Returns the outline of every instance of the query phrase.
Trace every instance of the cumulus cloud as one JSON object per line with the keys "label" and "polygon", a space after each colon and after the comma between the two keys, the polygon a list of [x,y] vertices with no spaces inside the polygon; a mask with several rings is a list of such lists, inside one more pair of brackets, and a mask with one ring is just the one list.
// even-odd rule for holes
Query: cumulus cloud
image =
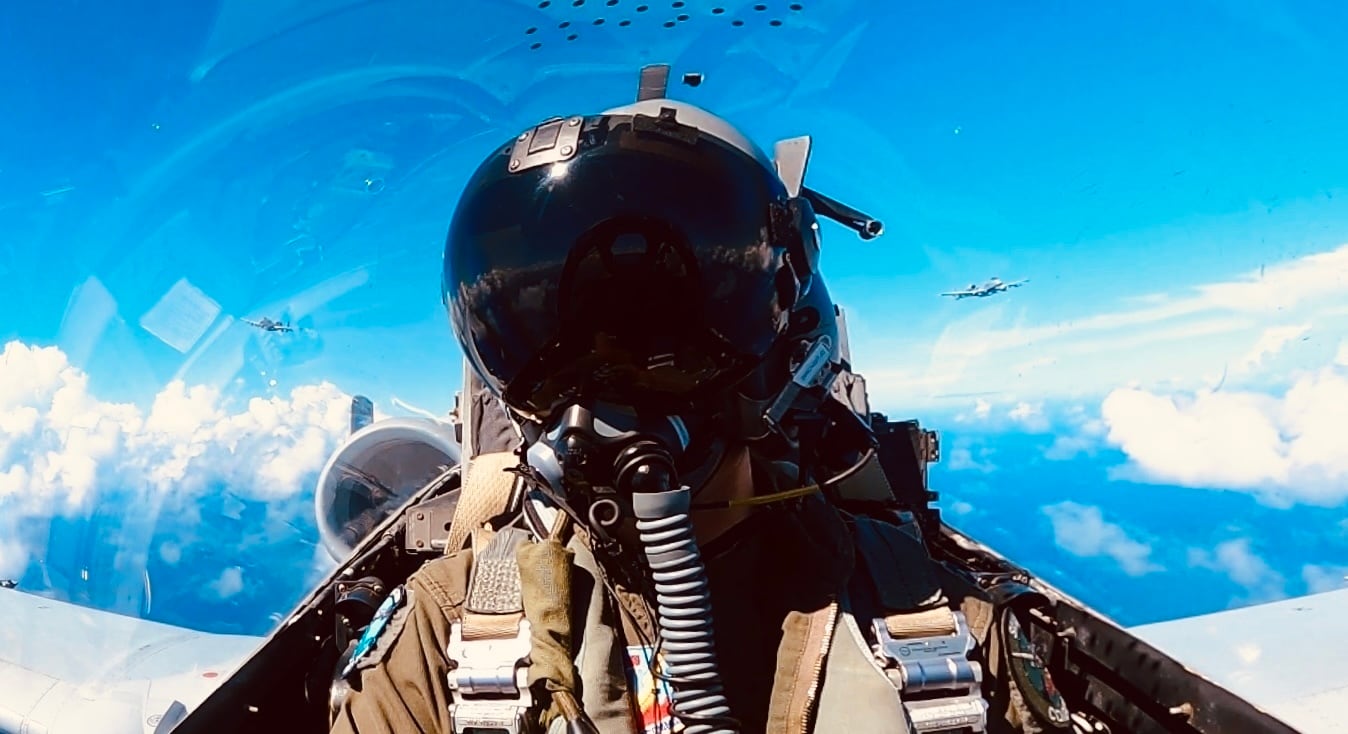
{"label": "cumulus cloud", "polygon": [[1245,372],[1251,371],[1259,367],[1269,359],[1280,353],[1290,343],[1304,336],[1311,328],[1310,324],[1300,324],[1288,326],[1276,326],[1264,330],[1252,348],[1235,362],[1233,368],[1238,371]]}
{"label": "cumulus cloud", "polygon": [[1190,486],[1249,491],[1276,505],[1295,501],[1333,507],[1348,498],[1348,443],[1343,437],[1342,420],[1348,401],[1348,370],[1336,365],[1303,374],[1281,395],[1242,391],[1161,394],[1138,388],[1115,389],[1102,403],[1102,418],[1108,428],[1108,441],[1129,456],[1131,472],[1139,479]]}
{"label": "cumulus cloud", "polygon": [[[903,366],[865,371],[874,391],[872,402],[883,409],[887,403],[940,407],[948,394],[1015,393],[1032,400],[1095,397],[1130,381],[1154,387],[1173,380],[1177,387],[1197,387],[1229,366],[1231,382],[1246,383],[1263,379],[1266,372],[1293,356],[1290,347],[1313,332],[1332,333],[1348,328],[1348,245],[1274,264],[1224,280],[1203,283],[1173,293],[1121,296],[1114,302],[1122,307],[1091,314],[1085,301],[1076,314],[1057,307],[1043,315],[1010,301],[975,305],[973,311],[947,322],[939,334],[925,338],[853,340],[864,370],[865,354],[904,355],[904,359],[874,359],[876,363]],[[927,355],[925,367],[911,360]]]}
{"label": "cumulus cloud", "polygon": [[1021,400],[1008,412],[1008,417],[1026,431],[1034,433],[1041,433],[1049,430],[1049,422],[1043,411],[1042,403],[1032,404]]}
{"label": "cumulus cloud", "polygon": [[11,540],[0,539],[0,579],[11,579],[19,575],[26,562],[26,550],[19,544]]}
{"label": "cumulus cloud", "polygon": [[967,515],[974,511],[974,506],[968,502],[960,500],[956,500],[949,505],[948,510],[952,514],[960,516]]}
{"label": "cumulus cloud", "polygon": [[1189,566],[1209,569],[1223,574],[1249,592],[1252,600],[1264,601],[1285,597],[1285,580],[1265,560],[1253,551],[1248,538],[1239,538],[1220,543],[1212,550],[1191,547],[1188,552]]}
{"label": "cumulus cloud", "polygon": [[210,589],[221,599],[227,599],[236,595],[243,589],[243,569],[237,565],[223,569],[216,579],[210,585]]}
{"label": "cumulus cloud", "polygon": [[1068,501],[1041,508],[1051,521],[1056,544],[1074,555],[1085,557],[1106,557],[1114,559],[1126,573],[1132,576],[1139,576],[1162,569],[1150,560],[1152,550],[1150,546],[1133,538],[1120,526],[1105,520],[1100,508]]}
{"label": "cumulus cloud", "polygon": [[1088,437],[1077,435],[1060,435],[1055,437],[1054,442],[1044,451],[1044,457],[1052,461],[1067,461],[1075,458],[1080,455],[1088,455],[1093,454],[1096,446],[1096,441]]}
{"label": "cumulus cloud", "polygon": [[949,451],[946,460],[948,468],[953,471],[975,471],[983,473],[990,473],[996,470],[996,466],[990,461],[991,451],[985,447],[957,446]]}
{"label": "cumulus cloud", "polygon": [[[146,407],[104,401],[89,392],[89,376],[71,364],[60,349],[9,342],[0,353],[0,540],[0,575],[17,574],[54,550],[72,553],[68,543],[56,540],[55,516],[109,530],[118,547],[97,550],[111,560],[93,573],[138,579],[152,563],[208,575],[189,585],[191,593],[208,593],[218,599],[246,596],[242,578],[250,563],[265,566],[269,574],[295,585],[312,563],[308,547],[313,544],[312,491],[314,478],[349,426],[349,397],[330,383],[296,387],[288,396],[234,403],[213,386],[169,382]],[[55,561],[46,557],[42,573],[49,576]],[[174,592],[156,590],[156,605]],[[275,596],[276,588],[255,593]]]}
{"label": "cumulus cloud", "polygon": [[1301,575],[1309,593],[1320,593],[1348,588],[1348,566],[1330,566],[1309,564],[1302,567]]}

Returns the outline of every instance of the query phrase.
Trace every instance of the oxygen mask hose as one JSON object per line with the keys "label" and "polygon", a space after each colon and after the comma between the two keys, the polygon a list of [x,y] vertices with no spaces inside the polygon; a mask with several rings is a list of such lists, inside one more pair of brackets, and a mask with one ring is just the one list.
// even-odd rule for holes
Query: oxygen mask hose
{"label": "oxygen mask hose", "polygon": [[693,532],[690,516],[691,491],[685,487],[675,488],[673,461],[657,444],[641,442],[621,452],[618,484],[630,492],[640,542],[653,577],[657,606],[657,622],[664,654],[662,673],[671,681],[674,715],[685,725],[685,734],[738,734],[738,725],[729,717],[730,709],[723,692],[716,656],[712,611],[707,576]]}

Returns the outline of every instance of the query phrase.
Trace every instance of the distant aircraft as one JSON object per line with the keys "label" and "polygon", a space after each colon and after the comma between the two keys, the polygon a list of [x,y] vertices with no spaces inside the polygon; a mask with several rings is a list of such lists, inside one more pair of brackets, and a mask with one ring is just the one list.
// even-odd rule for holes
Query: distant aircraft
{"label": "distant aircraft", "polygon": [[1004,292],[1012,288],[1019,287],[1028,282],[1028,278],[1008,283],[1004,282],[998,277],[993,277],[982,285],[970,284],[968,288],[963,290],[942,293],[941,295],[954,297],[958,300],[970,297],[976,297],[981,298],[993,295],[1000,292]]}
{"label": "distant aircraft", "polygon": [[294,332],[295,328],[286,323],[274,321],[264,316],[261,320],[257,321],[246,319],[242,319],[244,323],[266,331],[277,332]]}

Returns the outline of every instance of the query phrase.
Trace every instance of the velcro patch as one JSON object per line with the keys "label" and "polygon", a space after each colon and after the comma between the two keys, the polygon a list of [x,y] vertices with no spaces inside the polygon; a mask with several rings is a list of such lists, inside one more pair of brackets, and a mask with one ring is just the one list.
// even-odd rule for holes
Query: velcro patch
{"label": "velcro patch", "polygon": [[683,731],[682,723],[673,716],[672,701],[672,689],[668,681],[655,674],[663,662],[663,655],[657,660],[650,646],[629,646],[627,650],[628,658],[626,669],[629,688],[637,709],[641,734],[676,734]]}
{"label": "velcro patch", "polygon": [[411,608],[411,599],[412,591],[402,586],[394,588],[378,609],[356,645],[341,675],[346,678],[356,672],[373,666],[383,661],[389,650],[396,641],[404,625]]}

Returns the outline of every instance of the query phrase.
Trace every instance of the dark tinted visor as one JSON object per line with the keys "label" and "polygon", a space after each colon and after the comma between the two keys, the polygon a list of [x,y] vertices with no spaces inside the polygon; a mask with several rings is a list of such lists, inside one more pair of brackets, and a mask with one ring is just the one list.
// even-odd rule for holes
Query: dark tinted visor
{"label": "dark tinted visor", "polygon": [[740,376],[771,346],[783,323],[779,292],[784,271],[781,249],[772,241],[772,210],[785,196],[778,178],[747,155],[711,137],[633,129],[630,116],[587,119],[579,151],[569,160],[510,174],[506,169],[508,154],[489,159],[468,184],[450,229],[445,262],[445,286],[456,331],[485,382],[518,409],[538,414],[580,394],[635,406],[689,400],[704,390]]}

